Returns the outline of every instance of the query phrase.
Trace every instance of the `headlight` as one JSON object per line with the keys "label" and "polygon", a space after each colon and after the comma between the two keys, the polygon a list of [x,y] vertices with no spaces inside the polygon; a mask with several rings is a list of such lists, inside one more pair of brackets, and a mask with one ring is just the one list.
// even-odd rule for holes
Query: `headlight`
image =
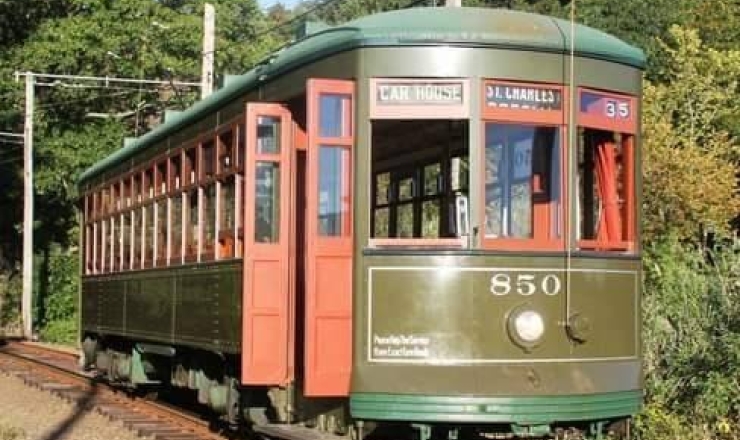
{"label": "headlight", "polygon": [[544,320],[541,314],[532,310],[515,311],[510,317],[510,330],[515,341],[521,345],[529,347],[535,345],[542,338],[545,329]]}

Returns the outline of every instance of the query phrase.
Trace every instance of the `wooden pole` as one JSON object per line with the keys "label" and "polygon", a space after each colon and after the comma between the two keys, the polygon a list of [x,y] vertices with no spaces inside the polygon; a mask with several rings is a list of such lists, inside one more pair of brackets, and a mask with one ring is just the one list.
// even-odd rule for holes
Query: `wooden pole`
{"label": "wooden pole", "polygon": [[212,4],[206,3],[204,6],[204,28],[203,43],[202,66],[201,89],[201,99],[205,98],[211,94],[213,89],[214,65],[215,35],[215,11]]}
{"label": "wooden pole", "polygon": [[22,299],[21,303],[23,336],[27,339],[31,339],[33,335],[32,308],[33,268],[33,199],[34,195],[33,174],[33,125],[34,103],[34,86],[35,78],[33,73],[26,71],[25,80],[25,109],[24,132],[24,200],[23,223],[23,256],[22,279]]}

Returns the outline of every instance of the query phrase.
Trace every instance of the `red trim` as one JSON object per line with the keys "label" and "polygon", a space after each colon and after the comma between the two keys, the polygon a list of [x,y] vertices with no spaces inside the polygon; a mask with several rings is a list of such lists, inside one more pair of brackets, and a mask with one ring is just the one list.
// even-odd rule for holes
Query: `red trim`
{"label": "red trim", "polygon": [[[307,86],[307,119],[308,141],[307,161],[306,254],[305,380],[304,391],[306,396],[348,396],[352,359],[352,281],[353,259],[353,224],[352,220],[354,145],[354,81],[309,79]],[[347,150],[349,163],[344,163],[343,190],[347,198],[341,202],[348,208],[343,214],[341,236],[322,236],[319,232],[319,202],[320,146],[334,146]],[[320,136],[320,98],[321,94],[337,94],[349,96],[349,102],[344,103],[341,137],[328,138]]]}
{"label": "red trim", "polygon": [[[546,203],[538,203],[534,202],[537,196],[533,190],[532,199],[532,238],[500,238],[486,237],[486,200],[485,177],[478,183],[481,187],[479,203],[482,208],[479,220],[481,227],[481,247],[485,249],[506,250],[557,250],[564,249],[565,245],[564,237],[565,229],[568,225],[567,218],[569,209],[563,209],[568,206],[567,147],[567,131],[563,126],[542,125],[534,124],[524,120],[512,121],[484,120],[481,129],[481,140],[484,144],[480,150],[479,164],[481,177],[486,175],[485,145],[486,141],[486,123],[517,123],[521,125],[556,128],[558,137],[560,177],[558,184],[560,185],[560,204],[553,200]],[[551,238],[553,223],[559,224],[559,237]],[[558,222],[559,218],[564,220]]]}
{"label": "red trim", "polygon": [[[563,122],[565,117],[568,113],[568,103],[567,88],[558,84],[520,82],[493,80],[484,80],[483,83],[481,101],[481,110],[482,118],[489,121],[516,122],[524,122],[528,124],[537,124],[556,125],[560,126]],[[488,106],[486,96],[488,86],[494,86],[496,85],[524,87],[542,90],[549,89],[553,89],[560,92],[561,100],[561,109],[555,110],[550,110],[542,109],[538,110],[518,108],[505,108]]]}
{"label": "red trim", "polygon": [[[248,103],[246,113],[247,141],[245,190],[244,219],[244,252],[242,330],[242,366],[241,377],[242,383],[250,385],[284,385],[295,379],[291,361],[294,348],[290,319],[294,314],[295,295],[293,274],[291,270],[290,244],[293,235],[290,226],[294,194],[292,182],[293,174],[291,139],[292,120],[289,112],[279,104]],[[256,170],[258,162],[279,162],[280,192],[279,196],[280,210],[278,240],[274,242],[256,242],[255,235]],[[280,153],[268,155],[257,153],[257,116],[272,116],[280,119]]]}
{"label": "red trim", "polygon": [[[636,97],[628,95],[620,94],[593,89],[583,88],[578,88],[578,114],[577,121],[579,126],[623,133],[635,134],[637,130],[638,101]],[[584,94],[590,94],[598,96],[603,99],[595,101],[589,109],[585,109],[581,107]],[[611,101],[615,103],[615,107],[609,111],[614,113],[612,117],[607,116],[607,110],[605,106],[607,101]],[[620,116],[619,104],[624,104],[628,106],[629,114],[624,117]]]}

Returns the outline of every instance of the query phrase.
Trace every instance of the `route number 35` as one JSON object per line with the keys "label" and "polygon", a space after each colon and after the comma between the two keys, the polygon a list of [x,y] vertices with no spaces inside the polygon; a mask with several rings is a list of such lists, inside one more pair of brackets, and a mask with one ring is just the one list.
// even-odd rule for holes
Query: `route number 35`
{"label": "route number 35", "polygon": [[607,100],[605,108],[605,113],[607,117],[615,119],[627,119],[630,117],[630,113],[629,102],[618,101],[612,100]]}
{"label": "route number 35", "polygon": [[498,273],[490,277],[490,293],[495,296],[506,296],[513,292],[523,296],[529,296],[539,292],[549,296],[554,296],[560,293],[562,286],[561,278],[554,274],[546,274],[539,276],[533,274],[523,273],[516,274]]}

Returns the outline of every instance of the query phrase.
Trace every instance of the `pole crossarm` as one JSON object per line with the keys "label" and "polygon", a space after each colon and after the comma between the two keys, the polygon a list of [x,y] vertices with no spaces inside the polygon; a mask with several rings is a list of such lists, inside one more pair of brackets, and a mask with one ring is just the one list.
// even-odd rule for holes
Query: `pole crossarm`
{"label": "pole crossarm", "polygon": [[0,132],[0,137],[8,137],[23,138],[24,136],[24,134],[20,133],[2,132]]}
{"label": "pole crossarm", "polygon": [[140,84],[163,85],[178,86],[201,87],[201,83],[193,82],[171,80],[154,80],[106,76],[102,77],[92,76],[51,74],[28,72],[20,72],[18,71],[14,73],[17,82],[21,77],[32,76],[36,78],[43,79],[57,80],[61,79],[85,81],[100,82],[107,84],[112,83],[127,83]]}

